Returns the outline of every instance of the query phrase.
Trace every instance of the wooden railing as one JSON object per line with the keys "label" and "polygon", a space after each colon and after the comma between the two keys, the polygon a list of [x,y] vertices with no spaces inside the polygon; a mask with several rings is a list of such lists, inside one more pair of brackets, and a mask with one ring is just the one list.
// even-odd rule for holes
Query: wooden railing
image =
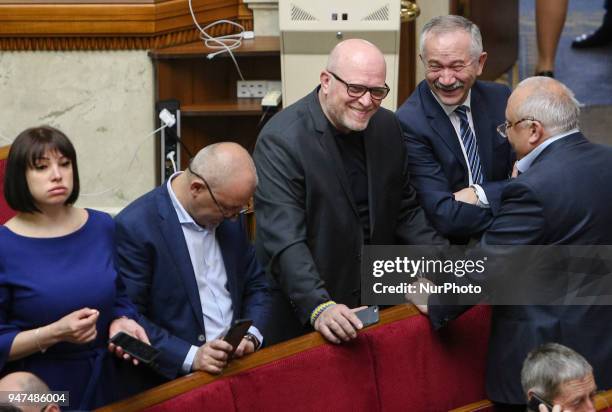
{"label": "wooden railing", "polygon": [[10,149],[10,145],[6,146],[4,146],[0,147],[0,160],[5,159],[9,156],[8,155]]}
{"label": "wooden railing", "polygon": [[[232,376],[247,370],[270,363],[319,346],[328,344],[317,331],[276,345],[243,358],[232,361],[220,376],[214,376],[204,372],[196,372],[172,381],[125,400],[97,409],[98,412],[122,411],[128,412],[138,411],[172,398],[195,388],[225,377]],[[381,311],[379,323],[369,328],[374,328],[419,314],[418,310],[412,305],[400,305]]]}

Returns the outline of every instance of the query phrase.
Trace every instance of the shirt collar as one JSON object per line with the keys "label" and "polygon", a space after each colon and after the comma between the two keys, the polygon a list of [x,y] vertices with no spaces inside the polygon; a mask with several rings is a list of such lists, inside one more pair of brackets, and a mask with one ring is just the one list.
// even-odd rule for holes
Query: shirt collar
{"label": "shirt collar", "polygon": [[173,206],[175,210],[180,224],[190,227],[198,231],[208,231],[210,230],[197,224],[185,209],[179,201],[174,192],[171,184],[172,180],[184,172],[178,171],[171,175],[166,184],[167,189]]}
{"label": "shirt collar", "polygon": [[559,134],[553,136],[549,138],[535,148],[524,157],[517,162],[517,169],[522,173],[526,172],[530,168],[532,164],[535,160],[544,150],[548,146],[556,141],[575,133],[579,132],[579,129],[576,128],[569,131]]}
{"label": "shirt collar", "polygon": [[434,98],[442,108],[446,114],[448,116],[449,116],[454,112],[456,108],[462,105],[468,107],[470,112],[471,110],[471,88],[468,92],[468,94],[465,100],[462,104],[458,105],[454,105],[450,106],[443,103],[434,92],[434,91],[430,89],[430,91],[434,97]]}

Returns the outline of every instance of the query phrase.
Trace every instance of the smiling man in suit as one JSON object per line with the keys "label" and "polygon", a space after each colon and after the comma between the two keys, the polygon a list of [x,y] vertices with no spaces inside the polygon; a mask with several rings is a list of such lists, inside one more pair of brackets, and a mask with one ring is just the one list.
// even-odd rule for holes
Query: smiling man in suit
{"label": "smiling man in suit", "polygon": [[421,204],[435,228],[454,243],[467,243],[470,238],[477,238],[490,223],[499,206],[501,192],[512,170],[513,156],[507,140],[498,135],[495,129],[504,119],[504,111],[510,91],[506,86],[476,80],[483,70],[487,56],[483,50],[481,34],[477,26],[463,17],[450,15],[436,17],[427,23],[422,30],[420,44],[420,56],[425,68],[425,78],[396,113],[402,127],[406,141],[410,176]]}
{"label": "smiling man in suit", "polygon": [[219,338],[236,318],[251,318],[254,324],[237,348],[237,356],[253,352],[261,345],[263,338],[259,330],[267,316],[268,300],[268,288],[264,273],[256,260],[254,249],[247,239],[243,214],[257,183],[255,168],[250,155],[236,143],[219,143],[205,147],[193,159],[186,171],[174,173],[167,182],[128,205],[116,218],[117,264],[129,295],[143,316],[143,324],[153,346],[161,350],[158,371],[169,379],[197,370],[220,373],[227,363],[231,346]]}
{"label": "smiling man in suit", "polygon": [[360,271],[362,246],[369,244],[419,244],[446,243],[429,225],[409,181],[406,167],[406,153],[399,125],[392,112],[379,107],[390,90],[385,82],[386,68],[384,57],[378,48],[371,43],[360,39],[351,39],[339,43],[331,52],[326,67],[320,72],[320,85],[311,93],[273,117],[260,133],[254,153],[260,183],[255,194],[257,221],[256,245],[258,254],[273,282],[271,328],[265,335],[274,343],[315,329],[331,342],[337,343],[354,339],[361,324],[353,312],[360,303]]}

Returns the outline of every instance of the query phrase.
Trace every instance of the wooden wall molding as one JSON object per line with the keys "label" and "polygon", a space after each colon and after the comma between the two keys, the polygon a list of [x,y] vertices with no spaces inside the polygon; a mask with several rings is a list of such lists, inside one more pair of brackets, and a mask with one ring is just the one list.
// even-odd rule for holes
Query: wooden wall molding
{"label": "wooden wall molding", "polygon": [[[144,3],[140,0],[134,0],[140,3],[93,4],[89,3],[57,4],[0,4],[0,50],[18,51],[23,50],[114,50],[159,48],[191,42],[199,38],[199,33],[195,28],[190,14],[187,0],[155,0]],[[224,19],[235,21],[245,26],[245,30],[252,30],[253,25],[252,16],[240,0],[193,0],[194,11],[201,26],[217,20]],[[236,31],[234,27],[228,24],[222,24],[210,31],[210,35],[228,34]]]}

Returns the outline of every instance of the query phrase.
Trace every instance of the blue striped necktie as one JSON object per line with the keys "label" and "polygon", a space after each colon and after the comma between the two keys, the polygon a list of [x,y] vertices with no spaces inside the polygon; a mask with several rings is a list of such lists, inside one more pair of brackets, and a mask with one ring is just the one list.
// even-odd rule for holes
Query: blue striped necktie
{"label": "blue striped necktie", "polygon": [[460,134],[468,160],[472,178],[473,184],[483,184],[483,178],[477,142],[473,132],[469,125],[469,122],[467,116],[467,106],[462,105],[456,108],[455,112],[458,116],[460,120]]}

